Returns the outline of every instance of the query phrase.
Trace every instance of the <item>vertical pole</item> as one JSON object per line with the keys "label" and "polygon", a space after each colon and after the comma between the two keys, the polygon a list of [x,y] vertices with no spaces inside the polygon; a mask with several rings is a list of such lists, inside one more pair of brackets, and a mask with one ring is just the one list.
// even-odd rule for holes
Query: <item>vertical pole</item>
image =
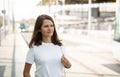
{"label": "vertical pole", "polygon": [[12,28],[13,26],[12,30],[13,34],[15,31],[15,25],[14,12],[14,0],[12,0]]}
{"label": "vertical pole", "polygon": [[62,0],[62,15],[64,15],[64,8],[65,0]]}
{"label": "vertical pole", "polygon": [[1,26],[0,28],[0,47],[1,45]]}
{"label": "vertical pole", "polygon": [[5,0],[3,0],[3,12],[2,10],[3,14],[3,21],[4,33],[4,38],[6,38],[6,30],[5,17],[6,12],[5,7]]}
{"label": "vertical pole", "polygon": [[8,1],[8,8],[7,6],[8,10],[8,17],[10,17],[10,7],[11,9],[10,4],[10,0],[6,0]]}
{"label": "vertical pole", "polygon": [[90,0],[89,0],[88,4],[89,3],[88,16],[88,34],[91,28],[91,5],[92,1]]}
{"label": "vertical pole", "polygon": [[51,5],[51,0],[49,0],[49,15],[51,12],[51,7],[50,9]]}
{"label": "vertical pole", "polygon": [[58,5],[58,0],[56,0],[56,5]]}

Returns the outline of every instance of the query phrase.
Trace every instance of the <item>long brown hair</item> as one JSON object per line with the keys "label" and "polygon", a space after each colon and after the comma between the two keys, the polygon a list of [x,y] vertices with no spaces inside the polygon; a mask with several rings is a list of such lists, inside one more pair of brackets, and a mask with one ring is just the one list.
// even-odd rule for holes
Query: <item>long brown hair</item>
{"label": "long brown hair", "polygon": [[35,26],[33,32],[31,40],[29,44],[29,48],[33,46],[31,45],[37,45],[38,46],[42,44],[42,35],[40,31],[38,30],[40,30],[42,25],[43,25],[43,21],[46,19],[50,20],[51,21],[52,21],[54,28],[53,37],[52,35],[51,40],[53,44],[61,46],[62,44],[59,39],[55,28],[55,24],[52,18],[53,17],[51,17],[47,15],[40,15],[39,17],[38,15],[36,22],[35,21]]}

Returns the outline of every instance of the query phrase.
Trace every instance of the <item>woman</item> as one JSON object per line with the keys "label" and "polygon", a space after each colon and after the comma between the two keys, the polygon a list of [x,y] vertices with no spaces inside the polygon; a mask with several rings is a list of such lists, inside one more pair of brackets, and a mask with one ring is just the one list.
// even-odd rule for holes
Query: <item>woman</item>
{"label": "woman", "polygon": [[[64,73],[63,68],[63,67],[70,68],[71,66],[70,62],[67,60],[63,54],[64,52],[64,48],[63,48],[62,44],[59,39],[55,28],[55,24],[53,20],[50,16],[46,15],[39,15],[37,19],[35,25],[33,33],[32,38],[29,45],[29,52],[27,54],[25,65],[23,73],[24,77],[30,77],[30,70],[33,63],[35,62],[36,68],[35,77],[62,77]],[[65,64],[67,63],[68,65]],[[63,49],[63,53],[62,52]]]}

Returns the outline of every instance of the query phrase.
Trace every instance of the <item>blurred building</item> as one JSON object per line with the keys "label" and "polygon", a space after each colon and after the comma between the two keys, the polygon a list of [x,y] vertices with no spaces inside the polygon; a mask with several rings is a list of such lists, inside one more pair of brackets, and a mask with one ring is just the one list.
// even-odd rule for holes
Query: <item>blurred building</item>
{"label": "blurred building", "polygon": [[[116,7],[116,3],[114,2],[110,3],[97,3],[91,4],[91,6],[87,4],[74,4],[66,5],[62,6],[65,13],[63,13],[67,16],[72,16],[67,18],[69,19],[66,18],[68,17],[63,16],[63,19],[62,16],[61,17],[57,17],[56,15],[56,19],[58,20],[58,24],[60,25],[61,28],[63,26],[68,29],[68,28],[72,28],[73,30],[73,28],[81,30],[82,28],[82,30],[86,30],[88,28],[87,24],[88,26],[88,11],[90,6],[91,8],[91,25],[90,30],[99,30],[112,31],[114,29],[115,23],[115,17]],[[61,15],[61,11],[61,10],[56,13],[60,15]],[[65,24],[62,24],[63,23]]]}
{"label": "blurred building", "polygon": [[112,49],[114,57],[118,60],[120,61],[120,0],[117,0],[116,3],[116,13],[115,18],[116,16],[116,21],[114,29],[114,33],[113,44],[113,51]]}

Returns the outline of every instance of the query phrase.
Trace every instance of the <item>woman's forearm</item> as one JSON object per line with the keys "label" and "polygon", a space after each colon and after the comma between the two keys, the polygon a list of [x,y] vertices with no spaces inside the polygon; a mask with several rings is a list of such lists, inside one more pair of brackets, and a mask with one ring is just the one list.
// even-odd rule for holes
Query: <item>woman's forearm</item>
{"label": "woman's forearm", "polygon": [[30,77],[30,72],[31,66],[32,64],[25,63],[24,71],[23,72],[23,76],[26,77]]}
{"label": "woman's forearm", "polygon": [[26,77],[30,77],[30,74],[28,73],[24,73],[23,76]]}

